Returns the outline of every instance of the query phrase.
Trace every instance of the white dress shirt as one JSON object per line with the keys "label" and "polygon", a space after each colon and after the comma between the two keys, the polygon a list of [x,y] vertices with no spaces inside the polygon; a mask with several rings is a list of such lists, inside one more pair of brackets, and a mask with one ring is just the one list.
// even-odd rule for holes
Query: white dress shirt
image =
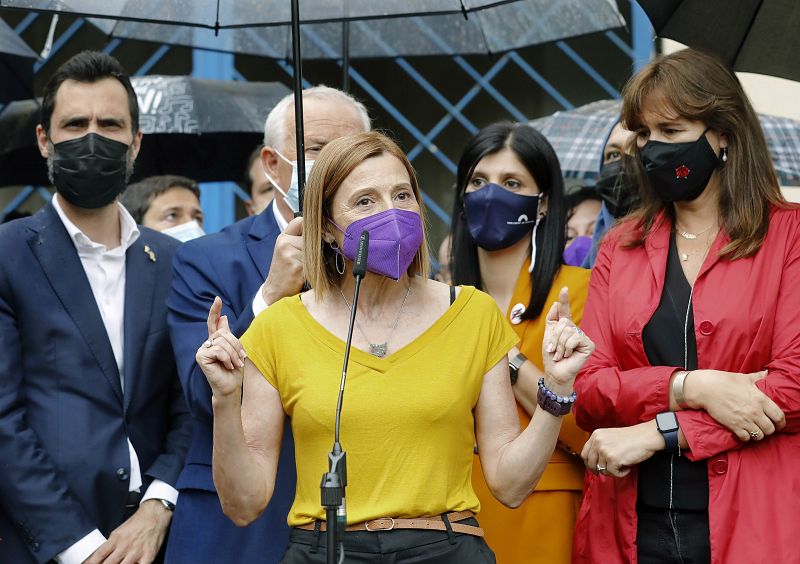
{"label": "white dress shirt", "polygon": [[[139,237],[140,233],[133,218],[123,206],[119,204],[120,230],[120,244],[111,250],[91,240],[67,217],[59,203],[59,197],[57,193],[51,200],[77,251],[99,309],[116,360],[124,395],[124,320],[126,271],[125,267],[126,251]],[[80,564],[94,552],[107,539],[96,529],[54,558],[61,564]],[[178,491],[161,480],[153,480],[139,503],[149,499],[162,499],[177,503]],[[130,472],[129,491],[140,491],[143,482],[139,460],[132,443],[127,439],[130,460]]]}
{"label": "white dress shirt", "polygon": [[[269,304],[264,300],[262,292],[263,292],[264,284],[262,283],[253,299],[252,306],[254,317],[256,317],[267,308]],[[274,216],[278,225],[280,233],[284,232],[289,223],[287,222],[280,212],[277,205],[273,202],[272,208]]]}

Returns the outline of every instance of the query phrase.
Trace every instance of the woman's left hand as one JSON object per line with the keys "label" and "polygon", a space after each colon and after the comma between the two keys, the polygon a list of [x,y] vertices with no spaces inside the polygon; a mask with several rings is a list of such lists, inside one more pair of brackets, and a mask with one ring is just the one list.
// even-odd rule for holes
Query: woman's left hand
{"label": "woman's left hand", "polygon": [[654,420],[629,427],[598,429],[594,431],[584,447],[581,456],[587,468],[595,474],[600,473],[620,478],[628,475],[632,466],[640,463],[650,458],[659,450],[663,450],[665,444]]}
{"label": "woman's left hand", "polygon": [[558,302],[553,303],[547,314],[542,349],[544,373],[560,387],[567,387],[571,389],[575,377],[595,348],[594,344],[584,332],[578,328],[572,320],[568,294],[568,290],[565,286],[560,292]]}

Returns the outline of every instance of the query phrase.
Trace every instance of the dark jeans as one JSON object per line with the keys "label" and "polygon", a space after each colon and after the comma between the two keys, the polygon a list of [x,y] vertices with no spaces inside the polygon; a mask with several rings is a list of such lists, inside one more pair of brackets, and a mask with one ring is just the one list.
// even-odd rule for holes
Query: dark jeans
{"label": "dark jeans", "polygon": [[707,511],[695,511],[673,510],[645,507],[640,505],[637,509],[638,523],[637,535],[638,559],[639,564],[706,564],[710,562],[710,537]]}
{"label": "dark jeans", "polygon": [[[495,564],[495,557],[483,538],[465,534],[413,529],[405,529],[380,532],[356,531],[345,532],[345,563],[370,564]],[[319,532],[293,529],[290,536],[290,544],[281,564],[326,564],[326,537],[324,532]],[[469,519],[459,522],[464,524],[477,525],[476,519]]]}

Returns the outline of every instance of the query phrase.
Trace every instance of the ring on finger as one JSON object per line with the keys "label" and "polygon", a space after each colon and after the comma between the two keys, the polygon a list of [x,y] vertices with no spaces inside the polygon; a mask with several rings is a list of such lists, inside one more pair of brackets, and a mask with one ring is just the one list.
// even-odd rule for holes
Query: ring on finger
{"label": "ring on finger", "polygon": [[205,343],[206,348],[210,348],[210,347],[214,346],[214,338],[212,337],[210,337]]}
{"label": "ring on finger", "polygon": [[750,435],[753,439],[757,439],[760,435],[760,431],[758,430],[756,431],[752,431],[749,433]]}
{"label": "ring on finger", "polygon": [[607,469],[606,466],[603,466],[599,464],[597,464],[596,468],[598,472],[604,473]]}

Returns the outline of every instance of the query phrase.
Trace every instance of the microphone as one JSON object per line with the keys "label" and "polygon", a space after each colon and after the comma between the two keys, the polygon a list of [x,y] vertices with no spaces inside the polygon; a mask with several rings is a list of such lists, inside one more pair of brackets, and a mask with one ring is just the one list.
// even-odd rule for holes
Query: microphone
{"label": "microphone", "polygon": [[361,233],[355,258],[353,270],[353,276],[357,278],[359,277],[363,278],[366,274],[369,233],[366,229]]}
{"label": "microphone", "polygon": [[323,475],[321,486],[321,503],[326,509],[326,519],[327,563],[332,564],[337,563],[336,554],[338,549],[340,562],[344,561],[343,538],[346,526],[345,488],[347,483],[346,454],[340,445],[340,424],[346,378],[361,282],[366,274],[369,237],[369,232],[365,230],[361,233],[354,261],[353,274],[356,280],[347,335],[341,379],[335,415],[334,440],[332,450],[328,455],[329,471]]}

